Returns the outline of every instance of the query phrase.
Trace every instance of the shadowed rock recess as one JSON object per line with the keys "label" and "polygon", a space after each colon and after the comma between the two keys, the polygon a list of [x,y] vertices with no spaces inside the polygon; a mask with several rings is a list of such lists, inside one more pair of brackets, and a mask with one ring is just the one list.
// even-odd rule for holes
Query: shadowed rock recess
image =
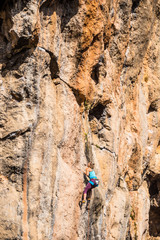
{"label": "shadowed rock recess", "polygon": [[[0,96],[1,100],[0,123],[0,141],[1,145],[0,158],[0,204],[1,208],[0,221],[0,240],[149,240],[160,239],[160,0],[11,0],[1,0],[0,7]],[[80,209],[79,204],[86,181],[83,175],[86,165],[91,160],[95,165],[95,171],[100,181],[99,188],[94,188],[89,211],[84,206]]]}

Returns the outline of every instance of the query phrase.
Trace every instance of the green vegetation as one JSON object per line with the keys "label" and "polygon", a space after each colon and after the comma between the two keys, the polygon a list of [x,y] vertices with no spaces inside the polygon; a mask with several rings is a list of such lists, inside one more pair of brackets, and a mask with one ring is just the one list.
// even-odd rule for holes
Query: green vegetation
{"label": "green vegetation", "polygon": [[84,103],[84,107],[85,111],[90,110],[91,106],[90,102],[87,100],[85,100]]}
{"label": "green vegetation", "polygon": [[85,133],[85,141],[88,142],[88,135],[89,134]]}
{"label": "green vegetation", "polygon": [[132,208],[130,215],[131,219],[134,220],[135,220],[135,212]]}
{"label": "green vegetation", "polygon": [[101,149],[101,147],[100,146],[96,144],[95,146],[99,149]]}

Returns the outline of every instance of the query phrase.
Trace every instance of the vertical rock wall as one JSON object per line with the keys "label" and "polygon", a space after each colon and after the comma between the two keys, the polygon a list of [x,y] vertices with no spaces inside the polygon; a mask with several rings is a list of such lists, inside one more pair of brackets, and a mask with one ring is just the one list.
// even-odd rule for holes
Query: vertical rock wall
{"label": "vertical rock wall", "polygon": [[[0,77],[1,101],[0,124],[1,159],[0,164],[0,203],[1,207],[0,224],[0,240],[22,240],[80,240],[84,239],[97,240],[139,240],[160,239],[160,97],[160,0],[154,0],[53,0],[2,0],[0,7]],[[100,186],[93,191],[90,211],[79,208],[79,202],[85,185],[83,171],[88,161],[93,161],[95,165],[95,171],[100,181]]]}

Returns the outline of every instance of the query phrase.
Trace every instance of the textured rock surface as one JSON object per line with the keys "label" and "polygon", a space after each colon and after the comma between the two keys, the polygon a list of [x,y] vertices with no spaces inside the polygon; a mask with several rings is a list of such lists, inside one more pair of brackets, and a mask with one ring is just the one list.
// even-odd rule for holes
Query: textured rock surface
{"label": "textured rock surface", "polygon": [[[2,0],[0,7],[0,78],[1,100],[0,123],[1,158],[0,167],[0,203],[1,207],[0,224],[0,239],[5,240],[24,239],[47,240],[51,239],[64,240],[100,239],[117,240],[143,240],[160,239],[160,61],[160,1],[138,0],[41,0]],[[78,205],[84,186],[83,170],[87,161],[93,161],[95,165],[95,171],[100,180],[100,186],[94,190],[92,198],[90,211],[81,210]]]}

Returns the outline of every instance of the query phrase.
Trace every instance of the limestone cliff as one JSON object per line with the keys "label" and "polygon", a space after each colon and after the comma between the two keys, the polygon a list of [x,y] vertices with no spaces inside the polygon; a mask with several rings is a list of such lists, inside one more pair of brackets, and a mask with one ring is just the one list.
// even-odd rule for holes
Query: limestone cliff
{"label": "limestone cliff", "polygon": [[[7,240],[106,240],[139,240],[160,239],[160,0],[25,0],[1,0],[0,7],[0,87],[1,95],[0,130],[1,154],[0,169],[0,204],[1,208],[0,223],[0,240]],[[95,162],[95,171],[100,181],[99,187],[94,190],[89,211],[79,208],[79,203],[85,184],[83,172],[88,161]]]}

